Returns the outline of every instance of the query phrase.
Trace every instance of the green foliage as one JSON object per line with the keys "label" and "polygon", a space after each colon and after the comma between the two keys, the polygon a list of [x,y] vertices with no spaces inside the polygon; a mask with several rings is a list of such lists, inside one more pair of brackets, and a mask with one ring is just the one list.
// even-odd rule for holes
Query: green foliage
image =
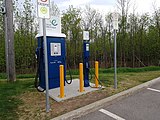
{"label": "green foliage", "polygon": [[5,48],[4,39],[0,39],[0,43],[1,41],[0,46],[0,72],[3,72],[4,71],[6,66],[5,63]]}
{"label": "green foliage", "polygon": [[0,79],[7,79],[7,75],[4,73],[0,73]]}
{"label": "green foliage", "polygon": [[[112,18],[111,13],[107,13],[104,20],[101,13],[94,9],[89,6],[83,9],[74,8],[75,7],[71,6],[62,13],[62,32],[66,34],[66,61],[72,69],[77,69],[79,64],[79,63],[83,61],[83,49],[82,42],[83,44],[82,31],[87,29],[90,33],[90,62],[92,63],[97,60],[100,64],[99,63],[100,68],[108,68],[113,67],[114,50],[113,37]],[[147,13],[140,15],[132,13],[127,15],[127,6],[124,6],[123,10],[119,17],[119,28],[117,32],[117,67],[131,67],[158,66],[160,65],[160,9],[155,9],[154,13],[152,16]],[[32,73],[35,71],[36,67],[35,51],[37,46],[37,43],[35,39],[35,36],[37,32],[37,26],[35,16],[35,10],[31,0],[25,0],[22,4],[15,0],[14,7],[14,24],[15,32],[14,36],[15,40],[15,53],[16,73]],[[6,67],[5,62],[5,45],[3,25],[3,17],[0,13],[0,72],[5,72]],[[59,15],[59,11],[57,6],[53,2],[52,7],[52,14]]]}
{"label": "green foliage", "polygon": [[71,72],[72,75],[79,75],[79,70],[78,69],[72,70],[74,69],[70,70],[67,70],[66,73],[68,76]]}
{"label": "green foliage", "polygon": [[5,46],[4,33],[4,26],[3,21],[4,23],[3,19],[3,15],[1,13],[0,15],[0,72],[3,72],[5,69]]}
{"label": "green foliage", "polygon": [[80,9],[77,9],[72,6],[68,6],[70,7],[65,11],[67,12],[63,12],[62,23],[62,32],[66,34],[67,38],[66,39],[66,56],[68,64],[72,67],[77,68],[77,67],[79,63],[81,59],[82,61],[82,35],[81,31],[82,32],[80,24],[81,20],[81,13]]}
{"label": "green foliage", "polygon": [[[15,41],[15,57],[16,69],[18,73],[24,73],[29,69],[32,71],[28,71],[28,73],[33,72],[35,68],[36,61],[35,57],[36,43],[35,37],[36,33],[35,24],[34,22],[35,18],[34,12],[33,5],[31,1],[32,0],[25,0],[22,7],[23,9],[24,10],[20,10],[19,7],[16,7],[15,16],[15,23],[17,28],[14,35]],[[17,3],[18,5],[18,0]]]}

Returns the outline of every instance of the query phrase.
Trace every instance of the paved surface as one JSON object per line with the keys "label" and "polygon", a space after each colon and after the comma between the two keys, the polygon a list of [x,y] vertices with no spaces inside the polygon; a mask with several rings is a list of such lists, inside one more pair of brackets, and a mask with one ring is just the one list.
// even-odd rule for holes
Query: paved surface
{"label": "paved surface", "polygon": [[[58,96],[60,93],[60,88],[50,89],[49,92],[49,96],[58,102],[68,99],[74,97],[84,94],[85,94],[92,91],[98,90],[98,88],[84,87],[85,92],[84,90],[84,92],[80,92],[78,91],[79,89],[79,79],[74,79],[71,84],[66,84],[64,88],[65,93],[65,97],[63,98],[58,97]],[[90,83],[90,85],[94,86],[94,84]]]}
{"label": "paved surface", "polygon": [[147,88],[137,93],[135,93],[131,96],[124,98],[117,102],[113,102],[111,105],[107,106],[104,105],[103,107],[93,112],[79,118],[74,118],[74,120],[116,120],[114,119],[119,120],[160,120],[160,83],[157,84],[149,87],[149,89]]}

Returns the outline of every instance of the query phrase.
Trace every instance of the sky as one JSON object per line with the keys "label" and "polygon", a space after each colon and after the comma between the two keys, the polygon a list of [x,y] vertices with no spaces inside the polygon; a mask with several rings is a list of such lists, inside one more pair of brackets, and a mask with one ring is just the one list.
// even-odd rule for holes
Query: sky
{"label": "sky", "polygon": [[[54,0],[54,1],[58,6],[60,9],[61,10],[65,10],[69,5],[73,5],[75,7],[82,7],[82,8],[87,4],[88,4],[92,7],[100,11],[101,12],[108,13],[106,12],[111,12],[115,11],[116,6],[117,2],[117,0]],[[133,12],[133,5],[135,5],[136,9],[136,11],[135,12],[140,14],[148,12],[151,13],[154,11],[153,4],[157,7],[156,8],[160,7],[160,0],[131,0],[130,5],[131,3],[130,8],[130,12]]]}
{"label": "sky", "polygon": [[[82,8],[86,6],[84,5],[90,5],[91,7],[96,9],[97,10],[98,10],[104,14],[108,12],[114,12],[116,9],[117,0],[51,0],[49,1],[54,1],[58,6],[61,11],[65,10],[67,9],[69,5],[73,5],[75,7],[80,7]],[[129,8],[129,12],[133,12],[133,6],[134,4],[136,9],[135,13],[140,13],[138,14],[147,13],[145,12],[153,13],[154,9],[153,6],[154,4],[156,8],[160,7],[160,0],[130,0],[130,4],[131,4]],[[38,0],[31,0],[35,2]],[[25,1],[23,0],[18,0],[21,1]]]}

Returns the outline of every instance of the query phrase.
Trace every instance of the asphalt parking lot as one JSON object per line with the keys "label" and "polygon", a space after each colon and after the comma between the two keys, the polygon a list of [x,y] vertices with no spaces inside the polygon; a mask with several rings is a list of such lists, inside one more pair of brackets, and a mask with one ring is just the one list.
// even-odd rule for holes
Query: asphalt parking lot
{"label": "asphalt parking lot", "polygon": [[105,105],[101,108],[84,116],[82,116],[73,120],[160,120],[160,83],[157,84],[152,86],[148,88],[146,88],[137,93],[135,93],[132,95],[122,99],[118,101],[113,102],[112,104],[108,106],[104,104]]}

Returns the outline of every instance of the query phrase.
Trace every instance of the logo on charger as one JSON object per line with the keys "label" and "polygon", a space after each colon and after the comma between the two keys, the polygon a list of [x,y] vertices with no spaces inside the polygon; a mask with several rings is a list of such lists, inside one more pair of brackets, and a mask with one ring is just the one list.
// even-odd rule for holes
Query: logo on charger
{"label": "logo on charger", "polygon": [[53,26],[57,26],[58,24],[56,20],[54,18],[51,22]]}

